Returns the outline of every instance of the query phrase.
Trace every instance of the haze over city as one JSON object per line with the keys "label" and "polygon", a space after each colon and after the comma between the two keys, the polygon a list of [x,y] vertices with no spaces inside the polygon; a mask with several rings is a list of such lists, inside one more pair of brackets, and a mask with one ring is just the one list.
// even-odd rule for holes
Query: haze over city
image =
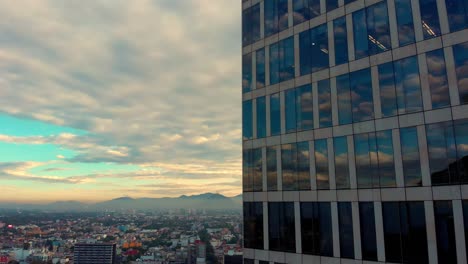
{"label": "haze over city", "polygon": [[137,197],[172,197],[210,192],[233,196],[241,193],[241,121],[239,97],[240,77],[240,52],[241,13],[238,1],[176,1],[172,0],[144,1],[91,1],[84,5],[77,1],[47,1],[21,0],[12,2],[4,1],[0,3],[0,122],[0,201],[37,203],[61,200],[77,200],[87,202],[101,201],[123,196]]}

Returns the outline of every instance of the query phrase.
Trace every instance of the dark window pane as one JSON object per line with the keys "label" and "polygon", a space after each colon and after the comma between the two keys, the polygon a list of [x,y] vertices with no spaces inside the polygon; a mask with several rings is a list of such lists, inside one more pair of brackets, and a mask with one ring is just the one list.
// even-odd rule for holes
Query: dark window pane
{"label": "dark window pane", "polygon": [[253,101],[249,100],[243,102],[243,138],[244,140],[251,139],[253,136],[253,127],[252,108],[252,102]]}
{"label": "dark window pane", "polygon": [[403,250],[404,259],[407,260],[407,263],[429,263],[428,256],[427,239],[426,228],[425,213],[424,202],[407,202],[408,226],[408,231],[409,233],[407,242]]}
{"label": "dark window pane", "polygon": [[247,264],[255,264],[255,260],[251,259],[244,258],[244,262],[242,263]]}
{"label": "dark window pane", "polygon": [[296,91],[295,89],[291,89],[286,91],[285,92],[285,115],[286,129],[286,133],[292,132],[296,131],[297,120],[296,119]]}
{"label": "dark window pane", "polygon": [[346,17],[344,16],[342,17],[337,19],[333,21],[334,38],[335,52],[335,64],[337,65],[342,64],[348,62],[348,45],[347,36],[346,21]]}
{"label": "dark window pane", "polygon": [[286,144],[282,145],[281,155],[282,169],[282,184],[283,190],[298,190],[297,181],[297,156],[296,143],[292,144]]}
{"label": "dark window pane", "polygon": [[279,58],[280,62],[279,73],[279,81],[281,82],[294,78],[295,71],[294,68],[294,37],[290,37],[281,41],[280,42],[280,51]]}
{"label": "dark window pane", "polygon": [[386,51],[391,48],[391,42],[390,37],[389,24],[386,1],[373,5],[367,8],[367,25],[368,37],[369,55],[374,55]]}
{"label": "dark window pane", "polygon": [[434,38],[432,37],[440,36],[440,29],[438,13],[438,8],[435,0],[425,0],[423,1],[419,1],[421,17],[422,27],[423,29],[424,39]]}
{"label": "dark window pane", "polygon": [[242,40],[243,46],[251,44],[256,41],[260,39],[260,4],[257,4],[243,11],[242,18]]}
{"label": "dark window pane", "polygon": [[[357,178],[358,188],[372,188],[373,184],[373,176],[371,156],[371,146],[375,144],[375,137],[369,137],[369,134],[358,134],[354,136],[355,155],[356,163],[356,172]],[[374,140],[374,143],[369,144],[370,140]]]}
{"label": "dark window pane", "polygon": [[354,241],[353,230],[352,211],[351,202],[338,202],[338,208],[339,226],[340,248],[341,258],[347,258],[354,259]]}
{"label": "dark window pane", "polygon": [[265,86],[265,52],[264,48],[261,49],[256,51],[256,89],[261,88]]}
{"label": "dark window pane", "polygon": [[256,98],[256,116],[257,134],[257,138],[262,138],[266,137],[266,100],[264,96]]}
{"label": "dark window pane", "polygon": [[432,108],[439,108],[443,107],[450,106],[450,101],[446,68],[445,61],[444,53],[442,49],[439,49],[426,53],[426,57],[428,72],[428,80],[431,93]]}
{"label": "dark window pane", "polygon": [[297,128],[299,131],[313,129],[313,109],[312,90],[311,85],[306,85],[296,88],[296,96],[297,124]]}
{"label": "dark window pane", "polygon": [[278,181],[277,174],[277,161],[276,146],[272,146],[274,147],[267,147],[266,149],[267,169],[267,187],[268,191],[276,191],[277,189],[277,179]]}
{"label": "dark window pane", "polygon": [[270,84],[272,85],[278,83],[279,83],[280,79],[279,75],[280,65],[280,47],[279,43],[275,43],[275,44],[270,45],[270,56],[269,60],[270,70]]}
{"label": "dark window pane", "polygon": [[419,148],[417,130],[415,126],[410,128],[404,128],[400,129],[400,138],[402,157],[403,168],[403,172],[405,180],[405,186],[421,186],[422,182],[421,177],[421,170],[420,163]]}
{"label": "dark window pane", "polygon": [[288,0],[275,0],[279,3],[277,3],[278,9],[278,22],[279,20],[278,28],[278,32],[282,31],[288,28]]}
{"label": "dark window pane", "polygon": [[395,4],[397,20],[398,37],[400,46],[410,44],[415,42],[414,24],[413,23],[412,11],[411,0],[395,0]]}
{"label": "dark window pane", "polygon": [[350,83],[352,104],[353,122],[358,122],[372,119],[374,115],[373,108],[373,103],[372,86],[370,70],[369,68],[350,73]]}
{"label": "dark window pane", "polygon": [[326,256],[333,257],[333,242],[332,227],[331,214],[330,203],[326,202],[318,202],[319,212],[319,221],[320,243],[320,256]]}
{"label": "dark window pane", "polygon": [[252,58],[251,53],[247,54],[242,57],[242,92],[244,93],[248,92],[252,90]]}
{"label": "dark window pane", "polygon": [[320,0],[293,0],[293,17],[294,25],[301,23],[319,15],[320,15]]}
{"label": "dark window pane", "polygon": [[253,191],[262,191],[262,148],[252,149],[252,159],[253,173]]}
{"label": "dark window pane", "polygon": [[311,187],[310,182],[310,168],[309,147],[309,143],[307,142],[298,142],[297,145],[297,167],[298,181],[299,189],[302,190],[310,190]]}
{"label": "dark window pane", "polygon": [[347,74],[336,77],[337,94],[338,106],[338,116],[340,125],[348,124],[352,123],[352,110],[351,99],[349,79],[349,75]]}
{"label": "dark window pane", "polygon": [[320,255],[320,235],[318,227],[318,221],[319,223],[318,214],[318,206],[316,206],[316,203],[308,202],[302,202],[301,205],[301,224],[302,246],[302,252],[305,254]]}
{"label": "dark window pane", "polygon": [[281,132],[281,127],[280,106],[280,95],[281,94],[277,93],[276,94],[272,94],[270,97],[270,131],[272,136],[279,135]]}
{"label": "dark window pane", "polygon": [[395,174],[393,145],[392,134],[391,130],[376,132],[377,152],[378,162],[378,166],[380,181],[380,187],[396,187],[396,183]]}
{"label": "dark window pane", "polygon": [[326,3],[326,12],[328,12],[334,9],[338,8],[338,0],[327,0]]}
{"label": "dark window pane", "polygon": [[414,112],[422,110],[422,100],[421,93],[418,61],[416,56],[413,56],[394,62],[395,83],[396,85],[397,99],[399,111],[400,114]]}
{"label": "dark window pane", "polygon": [[320,128],[333,126],[332,125],[331,100],[331,94],[330,83],[329,79],[327,79],[318,82],[318,97],[319,119],[319,126]]}
{"label": "dark window pane", "polygon": [[310,52],[312,57],[310,58],[311,62],[311,72],[315,72],[329,67],[329,59],[328,40],[327,25],[326,23],[317,27],[310,29],[310,37],[311,41],[310,46]]}
{"label": "dark window pane", "polygon": [[468,1],[466,0],[445,0],[446,4],[447,14],[449,18],[448,21],[449,21],[450,31],[452,32],[464,29],[467,27],[468,21],[467,15],[468,13]]}
{"label": "dark window pane", "polygon": [[268,210],[269,218],[268,216],[269,224],[269,246],[270,250],[276,251],[289,252],[295,252],[295,230],[294,207],[294,203],[290,202],[270,202]]}
{"label": "dark window pane", "polygon": [[334,140],[335,167],[335,171],[336,185],[337,189],[350,189],[349,169],[348,154],[348,149],[347,136],[341,137],[335,137]]}
{"label": "dark window pane", "polygon": [[452,205],[452,201],[434,201],[434,210],[436,230],[438,259],[439,263],[445,263],[449,264],[453,263],[457,263],[457,260],[454,223]]}
{"label": "dark window pane", "polygon": [[353,2],[357,0],[344,0],[344,3],[345,5]]}
{"label": "dark window pane", "polygon": [[435,185],[460,183],[459,181],[456,164],[457,155],[456,150],[453,127],[451,122],[446,122],[440,123],[426,125],[426,130],[428,150],[429,161],[431,173],[432,184]]}
{"label": "dark window pane", "polygon": [[395,86],[395,82],[393,68],[393,62],[382,64],[378,66],[379,82],[380,93],[381,99],[381,109],[383,117],[393,116],[397,114],[397,103]]}
{"label": "dark window pane", "polygon": [[456,45],[453,46],[453,51],[455,62],[455,69],[457,77],[457,81],[460,99],[461,104],[468,104],[468,42],[467,42]]}
{"label": "dark window pane", "polygon": [[366,22],[366,18],[365,9],[363,9],[356,12],[352,13],[353,21],[354,46],[355,48],[355,58],[358,59],[365,57],[369,55],[368,44],[368,35]]}
{"label": "dark window pane", "polygon": [[301,32],[299,35],[299,41],[300,63],[300,72],[301,76],[307,74],[311,73],[311,62],[312,54],[311,41],[310,30],[306,30],[308,31]]}
{"label": "dark window pane", "polygon": [[263,202],[244,202],[243,206],[244,216],[244,247],[249,248],[259,249],[263,249]]}
{"label": "dark window pane", "polygon": [[264,4],[264,21],[265,35],[266,37],[272,35],[281,31],[288,28],[288,5],[287,0],[267,0]]}
{"label": "dark window pane", "polygon": [[402,229],[401,224],[406,224],[406,221],[401,221],[400,216],[400,207],[398,202],[386,202],[382,203],[382,207],[384,230],[385,252],[386,262],[403,262],[402,249]]}
{"label": "dark window pane", "polygon": [[359,202],[360,220],[361,240],[362,246],[362,256],[363,260],[377,261],[377,253],[375,225],[374,207],[373,202]]}
{"label": "dark window pane", "polygon": [[462,201],[463,211],[463,219],[464,223],[465,243],[465,249],[468,253],[468,200],[464,200]]}
{"label": "dark window pane", "polygon": [[329,189],[329,181],[328,152],[327,139],[323,139],[319,140],[315,140],[315,157],[316,169],[317,185],[317,189]]}
{"label": "dark window pane", "polygon": [[462,183],[468,183],[468,120],[464,120],[458,120],[454,122],[454,128],[456,140],[457,158],[458,159],[457,164],[459,178]]}
{"label": "dark window pane", "polygon": [[250,150],[244,150],[243,153],[243,191],[246,192],[251,192],[253,189],[253,174],[252,157],[252,151]]}

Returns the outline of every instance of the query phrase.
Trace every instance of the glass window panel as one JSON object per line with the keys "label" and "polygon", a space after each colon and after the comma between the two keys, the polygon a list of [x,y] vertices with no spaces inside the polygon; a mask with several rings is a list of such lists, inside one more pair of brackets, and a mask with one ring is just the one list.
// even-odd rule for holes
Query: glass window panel
{"label": "glass window panel", "polygon": [[422,1],[419,1],[421,18],[422,25],[424,38],[425,39],[434,38],[432,37],[440,36],[440,29],[438,13],[437,0],[426,0]]}
{"label": "glass window panel", "polygon": [[244,262],[242,263],[247,264],[255,264],[255,260],[251,259],[244,258]]}
{"label": "glass window panel", "polygon": [[311,73],[311,68],[312,48],[311,41],[310,30],[306,30],[306,31],[300,33],[299,36],[299,42],[300,64],[300,72],[301,76],[307,74]]}
{"label": "glass window panel", "polygon": [[439,263],[457,263],[456,244],[452,205],[452,201],[434,201],[434,210],[436,230],[437,246],[438,259]]}
{"label": "glass window panel", "polygon": [[344,0],[344,3],[345,5],[353,2],[357,0]]}
{"label": "glass window panel", "polygon": [[310,54],[312,57],[310,58],[311,62],[311,72],[315,72],[329,67],[329,59],[328,40],[327,23],[321,25],[314,28],[310,29],[310,41],[311,39],[310,48]]}
{"label": "glass window panel", "polygon": [[244,247],[249,248],[259,249],[263,249],[263,202],[244,202],[243,206],[244,216]]}
{"label": "glass window panel", "polygon": [[353,230],[352,211],[351,202],[338,202],[338,207],[339,227],[340,249],[340,253],[342,258],[347,258],[354,259],[354,241]]}
{"label": "glass window panel", "polygon": [[400,129],[400,138],[402,157],[403,168],[403,172],[405,180],[405,186],[421,186],[422,182],[421,177],[421,173],[420,160],[418,138],[417,131],[416,127],[411,127],[409,128],[404,128]]}
{"label": "glass window panel", "polygon": [[463,184],[468,182],[468,120],[464,120],[459,120],[455,121],[454,128],[456,140],[457,157],[457,161],[458,173],[460,180]]}
{"label": "glass window panel", "polygon": [[282,161],[282,184],[283,190],[298,190],[297,181],[297,154],[296,143],[292,144],[286,144],[282,145],[281,155]]}
{"label": "glass window panel", "polygon": [[333,257],[333,244],[332,225],[331,214],[330,203],[326,202],[318,202],[319,212],[319,220],[320,242],[320,256],[326,256]]}
{"label": "glass window panel", "polygon": [[440,123],[426,125],[426,130],[428,150],[429,161],[432,183],[433,185],[450,184],[458,183],[459,182],[456,164],[456,159],[457,159],[455,142],[454,137],[453,127],[451,122],[446,122]]}
{"label": "glass window panel", "polygon": [[279,20],[278,28],[278,32],[282,31],[288,28],[288,0],[275,0],[279,3],[277,3],[278,7],[278,22]]}
{"label": "glass window panel", "polygon": [[264,1],[264,25],[265,37],[267,37],[274,34],[278,32],[279,23],[278,12],[277,4],[278,6],[277,0],[266,0],[268,1]]}
{"label": "glass window panel", "polygon": [[462,201],[463,213],[463,220],[464,224],[465,242],[465,250],[468,252],[468,216],[468,200],[464,200]]}
{"label": "glass window panel", "polygon": [[301,23],[310,19],[310,12],[308,0],[293,0],[293,19],[294,25],[300,24]]}
{"label": "glass window panel", "polygon": [[358,122],[372,119],[374,114],[373,109],[373,105],[372,84],[370,70],[369,68],[361,70],[350,73],[350,83],[352,104],[353,122]]}
{"label": "glass window panel", "polygon": [[262,138],[266,137],[266,100],[265,96],[261,97],[257,97],[256,100],[256,116],[257,134],[257,138]]}
{"label": "glass window panel", "polygon": [[269,218],[268,216],[269,224],[269,249],[274,251],[291,252],[295,252],[295,235],[294,202],[270,202],[268,210]]}
{"label": "glass window panel", "polygon": [[421,93],[418,61],[416,56],[413,56],[394,62],[394,68],[395,78],[397,97],[399,112],[401,114],[419,111],[423,110],[422,109],[422,100]]}
{"label": "glass window panel", "polygon": [[309,147],[309,143],[307,142],[298,142],[297,145],[297,167],[298,181],[299,189],[302,190],[310,190],[311,187],[310,182],[310,168]]}
{"label": "glass window panel", "polygon": [[279,52],[280,63],[279,74],[280,82],[288,80],[295,77],[294,76],[295,72],[294,67],[294,38],[292,37],[288,37],[290,38],[285,39],[280,42],[280,54]]}
{"label": "glass window panel", "polygon": [[377,155],[378,159],[378,165],[380,180],[380,187],[396,187],[395,171],[394,162],[394,156],[392,134],[391,130],[384,131],[376,132],[376,138],[378,151]]}
{"label": "glass window panel", "polygon": [[445,61],[444,53],[442,49],[439,49],[426,53],[426,57],[428,72],[428,80],[431,93],[432,108],[439,108],[443,107],[450,106],[450,101],[446,68]]}
{"label": "glass window panel", "polygon": [[413,20],[412,11],[411,0],[395,0],[395,7],[396,11],[397,23],[398,37],[400,46],[402,46],[416,42],[415,41],[415,37]]}
{"label": "glass window panel", "polygon": [[243,101],[243,138],[244,140],[251,139],[253,136],[253,129],[252,106],[252,102],[253,101],[249,100],[247,101]]}
{"label": "glass window panel", "polygon": [[338,8],[338,0],[327,0],[326,3],[326,12],[328,12],[334,9]]}
{"label": "glass window panel", "polygon": [[373,202],[360,202],[359,205],[360,225],[362,248],[362,260],[377,261],[377,246],[376,239],[375,224],[374,207]]}
{"label": "glass window panel", "polygon": [[252,159],[253,173],[253,191],[262,191],[262,150],[261,148],[257,148],[252,150],[252,155],[253,161]]}
{"label": "glass window panel", "polygon": [[316,203],[310,202],[303,202],[299,205],[301,205],[301,225],[302,247],[302,252],[305,254],[320,255],[320,233],[318,227],[319,220],[318,217],[319,213],[318,212],[318,206],[316,206]]}
{"label": "glass window panel", "polygon": [[357,178],[358,188],[372,188],[372,178],[371,160],[370,155],[371,157],[371,151],[369,143],[369,134],[358,134],[354,136],[355,155],[356,163],[356,172]]}
{"label": "glass window panel", "polygon": [[334,137],[334,144],[335,166],[335,171],[336,185],[337,189],[349,189],[350,187],[349,171],[348,150],[347,136],[340,137]]}
{"label": "glass window panel", "polygon": [[468,1],[466,0],[446,0],[446,6],[450,30],[452,32],[464,29],[467,27],[468,21],[467,15],[468,13]]}
{"label": "glass window panel", "polygon": [[347,36],[346,21],[346,17],[344,16],[342,17],[337,19],[333,21],[334,38],[335,56],[335,64],[337,65],[342,64],[348,62],[348,45]]}
{"label": "glass window panel", "polygon": [[383,117],[393,116],[397,114],[397,103],[395,86],[395,82],[393,68],[393,62],[383,64],[379,65],[378,64],[379,83],[381,102],[381,109]]}
{"label": "glass window panel", "polygon": [[243,11],[242,18],[242,40],[243,46],[251,44],[256,41],[260,39],[260,4],[257,4]]}
{"label": "glass window panel", "polygon": [[337,94],[338,106],[338,116],[340,125],[348,124],[352,124],[352,110],[351,99],[349,79],[349,75],[347,74],[336,77]]}
{"label": "glass window panel", "polygon": [[321,139],[319,140],[315,140],[315,157],[316,169],[317,185],[317,189],[329,189],[329,177],[328,156],[328,152],[327,139]]}
{"label": "glass window panel", "polygon": [[253,178],[252,173],[253,175],[252,165],[251,167],[252,159],[252,151],[250,150],[244,150],[243,153],[243,188],[244,192],[251,192],[253,188],[253,181],[252,183]]}
{"label": "glass window panel", "polygon": [[408,228],[409,236],[408,234],[407,242],[403,248],[403,256],[407,263],[429,263],[428,256],[427,239],[426,228],[425,213],[424,202],[407,202]]}
{"label": "glass window panel", "polygon": [[277,180],[278,182],[277,173],[277,161],[276,146],[272,146],[274,147],[267,147],[266,149],[267,169],[267,187],[268,191],[276,191],[277,189]]}
{"label": "glass window panel", "polygon": [[305,85],[300,87],[296,88],[296,105],[297,115],[296,113],[297,121],[297,130],[306,130],[313,129],[313,109],[312,90],[311,85]]}
{"label": "glass window panel", "polygon": [[400,220],[400,209],[399,202],[383,202],[382,205],[383,222],[385,247],[385,256],[387,262],[395,262],[400,263],[403,261],[402,257],[402,240],[401,236],[402,230],[401,224],[407,223]]}
{"label": "glass window panel", "polygon": [[295,89],[291,89],[286,91],[285,92],[285,115],[286,129],[286,133],[292,132],[296,131],[297,120],[296,119],[296,91]]}
{"label": "glass window panel", "polygon": [[453,51],[455,63],[455,69],[457,77],[457,81],[460,99],[461,104],[468,104],[468,42],[467,42],[456,45],[453,46]]}
{"label": "glass window panel", "polygon": [[352,13],[353,21],[354,46],[355,50],[355,58],[358,59],[365,57],[369,55],[368,44],[368,35],[366,22],[366,18],[365,9],[363,9]]}
{"label": "glass window panel", "polygon": [[252,90],[252,57],[250,52],[242,57],[242,92],[244,93],[248,92]]}
{"label": "glass window panel", "polygon": [[279,43],[275,43],[275,44],[270,45],[270,63],[269,61],[270,69],[270,84],[272,85],[278,83],[279,83],[280,79],[279,75],[280,59],[280,48]]}
{"label": "glass window panel", "polygon": [[281,127],[280,106],[280,95],[281,94],[277,93],[276,94],[272,94],[270,97],[270,131],[272,136],[279,135],[281,132]]}
{"label": "glass window panel", "polygon": [[318,82],[318,88],[319,120],[319,126],[320,128],[333,126],[332,125],[331,100],[331,94],[330,83],[329,79],[327,79]]}
{"label": "glass window panel", "polygon": [[265,52],[264,48],[261,49],[256,51],[256,87],[257,89],[261,88],[265,86]]}
{"label": "glass window panel", "polygon": [[367,8],[367,23],[368,39],[369,55],[374,55],[386,51],[391,48],[391,41],[390,37],[389,24],[386,1],[373,5]]}

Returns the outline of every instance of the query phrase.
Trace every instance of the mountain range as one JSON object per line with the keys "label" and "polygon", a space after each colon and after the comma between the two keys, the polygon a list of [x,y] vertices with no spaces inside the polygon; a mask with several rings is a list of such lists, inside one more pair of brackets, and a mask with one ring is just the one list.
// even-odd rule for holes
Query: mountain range
{"label": "mountain range", "polygon": [[205,193],[201,194],[188,196],[184,195],[173,198],[168,197],[160,198],[141,198],[121,197],[106,201],[90,204],[77,201],[60,201],[47,204],[30,204],[8,203],[0,203],[0,209],[13,209],[32,210],[55,211],[92,211],[115,210],[154,210],[177,209],[209,209],[213,210],[232,209],[241,209],[242,205],[242,194],[232,197],[228,197],[215,193]]}

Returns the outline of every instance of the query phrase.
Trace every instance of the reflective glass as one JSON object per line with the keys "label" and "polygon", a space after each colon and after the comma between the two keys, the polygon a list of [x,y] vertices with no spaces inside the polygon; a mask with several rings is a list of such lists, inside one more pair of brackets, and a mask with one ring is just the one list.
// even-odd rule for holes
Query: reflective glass
{"label": "reflective glass", "polygon": [[358,122],[372,119],[374,115],[373,107],[373,103],[372,84],[370,70],[369,68],[349,73],[351,93],[352,104],[353,122]]}
{"label": "reflective glass", "polygon": [[333,256],[333,242],[330,203],[320,202],[321,203],[309,202],[303,202],[301,205],[301,223],[302,245],[302,250],[304,254],[308,254],[326,256]]}
{"label": "reflective glass", "polygon": [[243,101],[243,138],[244,140],[251,139],[253,136],[253,130],[252,103],[251,99],[247,101]]}
{"label": "reflective glass", "polygon": [[318,98],[319,120],[319,126],[320,128],[333,126],[332,125],[331,100],[331,94],[330,83],[329,78],[325,80],[319,81],[317,86],[318,88]]}
{"label": "reflective glass", "polygon": [[347,74],[336,77],[337,94],[338,106],[338,117],[340,125],[348,124],[352,124],[352,110],[351,99],[349,79],[349,75]]}
{"label": "reflective glass", "polygon": [[295,71],[294,68],[294,37],[290,37],[281,41],[280,42],[280,50],[279,59],[280,63],[279,72],[279,81],[281,82],[294,78]]}
{"label": "reflective glass", "polygon": [[438,13],[437,0],[426,0],[422,1],[419,1],[421,18],[422,25],[424,38],[425,39],[434,38],[432,37],[440,36],[441,33],[440,30],[439,18]]}
{"label": "reflective glass", "polygon": [[422,100],[420,82],[419,69],[417,57],[413,56],[394,62],[394,69],[396,89],[398,106],[399,114],[414,112],[422,110]]}
{"label": "reflective glass", "polygon": [[333,257],[333,244],[332,225],[331,214],[330,203],[326,202],[320,202],[316,204],[319,206],[319,221],[320,243],[320,256],[326,256]]}
{"label": "reflective glass", "polygon": [[392,134],[392,130],[387,130],[385,131],[376,132],[378,166],[380,181],[380,187],[396,187],[395,171],[394,162],[394,156]]}
{"label": "reflective glass", "polygon": [[313,129],[313,106],[312,93],[312,89],[311,85],[304,85],[296,88],[296,112],[297,129],[298,131],[305,130]]}
{"label": "reflective glass", "polygon": [[257,138],[262,138],[266,137],[266,100],[265,96],[261,97],[257,97],[256,100],[256,116],[257,134]]}
{"label": "reflective glass", "polygon": [[457,157],[453,126],[452,127],[452,122],[446,122],[440,123],[426,125],[426,130],[428,150],[429,161],[432,183],[433,185],[450,184],[459,183],[459,181],[456,164]]}
{"label": "reflective glass", "polygon": [[311,189],[310,178],[310,168],[309,147],[309,143],[307,142],[298,142],[297,145],[297,174],[298,185],[300,190],[309,190]]}
{"label": "reflective glass", "polygon": [[291,144],[283,144],[281,147],[281,151],[282,173],[282,184],[283,190],[287,191],[298,190],[297,181],[297,153],[296,144],[295,143]]}
{"label": "reflective glass", "polygon": [[402,157],[403,168],[403,172],[405,180],[405,186],[421,186],[422,182],[421,175],[419,148],[417,131],[416,127],[411,127],[409,128],[404,128],[400,129],[400,138]]}
{"label": "reflective glass", "polygon": [[360,225],[361,241],[362,259],[364,260],[377,261],[377,246],[376,239],[375,222],[374,207],[373,202],[360,202],[359,205]]}
{"label": "reflective glass", "polygon": [[265,37],[267,37],[288,28],[288,5],[287,0],[266,0],[264,4],[264,21]]}
{"label": "reflective glass", "polygon": [[264,48],[261,49],[256,51],[256,89],[263,88],[265,85],[265,52]]}
{"label": "reflective glass", "polygon": [[385,0],[381,2],[371,6],[367,8],[366,12],[367,20],[368,43],[369,49],[369,55],[373,55],[389,50],[391,47],[391,43],[389,27],[389,23],[387,9],[387,4]]}
{"label": "reflective glass", "polygon": [[464,29],[467,27],[468,21],[468,0],[446,0],[446,6],[450,30],[452,32]]}
{"label": "reflective glass", "polygon": [[356,163],[356,168],[358,188],[366,188],[379,187],[378,167],[377,146],[376,142],[375,133],[366,133],[364,134],[358,134],[354,136],[355,153]]}
{"label": "reflective glass", "polygon": [[461,182],[466,184],[468,181],[468,120],[466,119],[464,120],[460,120],[454,121],[454,128],[456,141],[457,157],[458,159],[457,164],[459,177]]}
{"label": "reflective glass", "polygon": [[293,0],[293,17],[294,25],[301,23],[319,15],[320,15],[320,0]]}
{"label": "reflective glass", "polygon": [[353,21],[354,46],[355,48],[355,58],[358,59],[365,57],[369,55],[368,44],[368,35],[366,22],[366,18],[365,9],[360,10],[352,13]]}
{"label": "reflective glass", "polygon": [[345,5],[353,2],[357,0],[344,0],[344,3]]}
{"label": "reflective glass", "polygon": [[434,201],[434,211],[436,231],[437,245],[437,251],[438,259],[439,263],[445,263],[449,264],[453,263],[457,263],[457,256],[456,247],[455,232],[453,215],[452,202],[451,200],[447,201]]}
{"label": "reflective glass", "polygon": [[251,44],[260,39],[260,4],[257,4],[243,11],[242,18],[242,42],[243,46]]}
{"label": "reflective glass", "polygon": [[342,17],[337,19],[333,21],[333,27],[335,54],[335,65],[343,64],[344,63],[348,62],[348,45],[347,36],[346,21],[346,17],[344,16]]}
{"label": "reflective glass", "polygon": [[310,37],[311,41],[310,46],[310,52],[312,57],[308,59],[311,60],[311,72],[315,72],[329,67],[329,57],[328,42],[327,23],[321,25],[314,28],[310,29]]}
{"label": "reflective glass", "polygon": [[315,140],[315,157],[316,169],[317,185],[317,189],[329,189],[329,181],[328,152],[327,139],[322,139],[318,140]]}
{"label": "reflective glass", "polygon": [[252,159],[252,151],[250,150],[243,150],[243,191],[246,192],[251,192],[253,189],[253,178]]}
{"label": "reflective glass", "polygon": [[426,57],[428,72],[428,80],[431,93],[432,108],[439,108],[443,107],[450,106],[450,101],[448,84],[444,53],[443,49],[439,49],[426,53]]}
{"label": "reflective glass", "polygon": [[263,202],[244,202],[243,206],[244,224],[244,247],[249,248],[259,249],[263,249],[263,216]]}
{"label": "reflective glass", "polygon": [[276,191],[277,189],[277,180],[278,182],[277,173],[277,161],[276,146],[272,146],[274,147],[267,147],[266,149],[267,175],[267,187],[268,191]]}
{"label": "reflective glass", "polygon": [[296,252],[295,243],[295,233],[294,202],[270,202],[268,210],[269,232],[269,249],[274,251],[291,252]]}
{"label": "reflective glass", "polygon": [[262,160],[262,151],[261,147],[256,149],[252,149],[252,157],[253,177],[253,191],[262,191],[262,165],[263,167]]}
{"label": "reflective glass", "polygon": [[460,99],[461,104],[468,104],[468,42],[467,42],[456,45],[453,46],[453,51],[455,63],[455,72],[456,70],[458,88]]}
{"label": "reflective glass", "polygon": [[387,117],[397,115],[397,104],[395,82],[393,68],[393,62],[383,64],[379,65],[378,64],[379,83],[381,102],[381,109],[383,117]]}
{"label": "reflective glass", "polygon": [[347,136],[343,136],[341,137],[335,137],[334,140],[335,170],[336,188],[339,189],[349,189],[350,187],[349,171],[348,150]]}
{"label": "reflective glass", "polygon": [[411,0],[395,0],[395,7],[396,11],[397,23],[398,37],[400,46],[402,46],[416,42],[415,41],[415,37],[413,20],[412,11]]}
{"label": "reflective glass", "polygon": [[286,91],[285,92],[285,115],[286,129],[286,133],[292,132],[296,131],[297,120],[296,119],[296,91],[295,89],[291,89]]}
{"label": "reflective glass", "polygon": [[270,84],[272,85],[280,82],[279,69],[280,71],[280,46],[278,41],[277,43],[270,45],[270,51],[269,49],[270,55],[269,61],[270,71],[269,73],[270,77]]}
{"label": "reflective glass", "polygon": [[338,207],[339,227],[340,249],[340,253],[342,258],[347,258],[354,259],[354,241],[353,228],[352,211],[351,202],[338,202]]}
{"label": "reflective glass", "polygon": [[311,41],[310,32],[311,31],[307,30],[302,32],[299,35],[299,39],[300,71],[300,76],[311,73],[311,60],[312,56]]}
{"label": "reflective glass", "polygon": [[326,3],[326,12],[328,12],[334,9],[338,8],[338,0],[327,0]]}
{"label": "reflective glass", "polygon": [[280,106],[280,95],[281,94],[277,93],[276,94],[272,94],[270,97],[270,128],[271,136],[279,135],[281,132],[281,127]]}
{"label": "reflective glass", "polygon": [[242,92],[244,93],[248,92],[252,90],[252,58],[251,53],[242,56]]}
{"label": "reflective glass", "polygon": [[278,22],[279,20],[278,28],[278,32],[282,31],[288,28],[288,0],[275,0],[277,1],[278,11]]}

